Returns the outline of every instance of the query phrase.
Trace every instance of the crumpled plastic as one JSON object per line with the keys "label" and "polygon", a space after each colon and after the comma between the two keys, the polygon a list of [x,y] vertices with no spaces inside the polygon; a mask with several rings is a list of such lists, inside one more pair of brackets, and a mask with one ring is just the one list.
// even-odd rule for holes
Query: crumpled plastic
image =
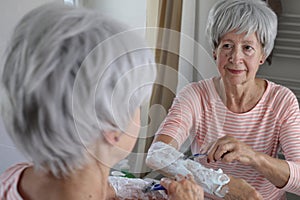
{"label": "crumpled plastic", "polygon": [[150,191],[146,193],[142,191],[147,185],[151,184],[151,181],[147,181],[142,179],[136,178],[117,177],[113,176],[109,176],[108,180],[112,187],[114,188],[117,198],[121,200],[128,200],[130,199],[135,200],[139,199],[144,200],[165,200],[167,199],[167,195],[164,190],[156,191]]}
{"label": "crumpled plastic", "polygon": [[216,170],[210,169],[203,166],[199,163],[195,161],[188,159],[184,159],[184,154],[183,154],[173,147],[165,143],[161,142],[155,142],[150,148],[147,155],[146,162],[147,166],[155,170],[158,170],[169,176],[175,176],[179,174],[186,176],[186,175],[191,174],[199,185],[202,186],[205,192],[215,195],[219,197],[224,197],[228,191],[228,186],[225,184],[229,183],[230,179],[227,175],[223,173],[222,169]]}

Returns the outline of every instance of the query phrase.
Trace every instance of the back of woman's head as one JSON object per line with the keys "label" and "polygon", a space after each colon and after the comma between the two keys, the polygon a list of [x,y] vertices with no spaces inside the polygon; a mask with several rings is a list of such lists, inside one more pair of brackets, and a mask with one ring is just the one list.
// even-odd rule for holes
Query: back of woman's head
{"label": "back of woman's head", "polygon": [[15,29],[7,50],[5,64],[2,70],[2,81],[7,99],[1,103],[1,107],[6,128],[17,147],[40,169],[50,170],[55,176],[67,175],[73,170],[80,167],[87,161],[86,154],[86,147],[101,136],[103,132],[112,130],[123,131],[128,124],[134,112],[151,93],[152,84],[156,75],[156,71],[151,52],[139,37],[137,31],[130,31],[126,26],[107,17],[88,10],[57,4],[47,4],[33,10],[23,17]]}
{"label": "back of woman's head", "polygon": [[233,31],[237,31],[237,33],[241,33],[245,32],[249,34],[256,33],[258,39],[262,45],[266,57],[270,54],[272,50],[274,45],[274,41],[277,34],[277,17],[275,13],[268,7],[264,1],[260,0],[220,0],[213,6],[209,13],[207,25],[207,34],[209,38],[209,42],[212,48],[216,49],[219,43],[220,38],[227,33]]}

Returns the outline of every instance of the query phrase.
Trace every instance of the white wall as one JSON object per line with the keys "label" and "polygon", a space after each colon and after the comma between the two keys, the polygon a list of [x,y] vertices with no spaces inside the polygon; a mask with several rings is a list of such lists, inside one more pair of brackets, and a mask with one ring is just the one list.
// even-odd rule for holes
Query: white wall
{"label": "white wall", "polygon": [[118,20],[122,21],[132,27],[145,27],[146,25],[146,10],[147,0],[85,0],[81,0],[81,4],[85,7],[91,8],[108,15]]}
{"label": "white wall", "polygon": [[218,75],[217,68],[213,59],[212,58],[212,51],[207,39],[205,32],[207,21],[208,12],[212,6],[217,0],[207,0],[203,1],[193,0],[183,0],[183,11],[181,31],[183,34],[181,38],[180,51],[179,70],[179,74],[177,91],[180,91],[188,82],[195,81],[207,78]]}
{"label": "white wall", "polygon": [[[10,36],[12,32],[14,27],[24,14],[30,10],[44,3],[55,1],[56,2],[63,2],[63,0],[10,0],[8,1],[2,0],[0,8],[0,25],[1,29],[0,34],[0,65],[3,66],[3,55]],[[0,116],[0,174],[8,167],[14,163],[25,160],[23,156],[18,151],[14,146],[5,131],[2,120]]]}

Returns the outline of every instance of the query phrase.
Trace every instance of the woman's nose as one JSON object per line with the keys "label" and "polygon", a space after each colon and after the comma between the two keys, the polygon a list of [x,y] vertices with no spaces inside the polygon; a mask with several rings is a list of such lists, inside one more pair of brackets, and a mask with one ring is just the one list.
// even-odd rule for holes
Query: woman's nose
{"label": "woman's nose", "polygon": [[229,61],[233,63],[234,64],[238,64],[242,62],[243,58],[243,52],[239,49],[233,49],[230,53],[229,57]]}

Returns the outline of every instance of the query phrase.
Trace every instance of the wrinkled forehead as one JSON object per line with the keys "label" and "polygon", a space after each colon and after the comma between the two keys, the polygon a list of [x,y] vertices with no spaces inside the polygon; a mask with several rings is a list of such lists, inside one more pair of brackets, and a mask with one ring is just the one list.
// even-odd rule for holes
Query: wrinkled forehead
{"label": "wrinkled forehead", "polygon": [[232,30],[234,31],[231,31],[222,35],[219,39],[219,42],[223,40],[237,40],[249,43],[260,43],[256,32],[251,32],[253,33],[247,32],[241,32],[236,30]]}

